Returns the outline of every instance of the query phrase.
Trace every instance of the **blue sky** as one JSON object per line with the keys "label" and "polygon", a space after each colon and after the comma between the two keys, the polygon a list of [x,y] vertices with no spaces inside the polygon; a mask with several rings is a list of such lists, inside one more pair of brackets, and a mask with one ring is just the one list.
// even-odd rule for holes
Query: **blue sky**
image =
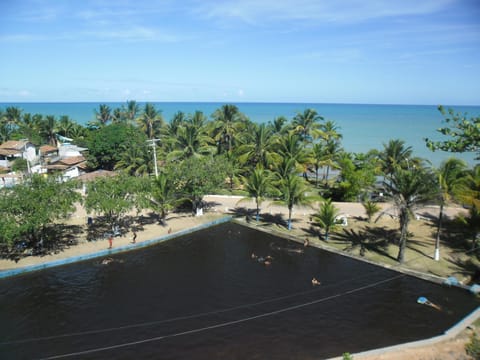
{"label": "blue sky", "polygon": [[1,0],[0,7],[0,102],[123,101],[130,99],[146,101],[293,102],[480,105],[480,0],[234,0],[216,1],[208,0],[115,0]]}

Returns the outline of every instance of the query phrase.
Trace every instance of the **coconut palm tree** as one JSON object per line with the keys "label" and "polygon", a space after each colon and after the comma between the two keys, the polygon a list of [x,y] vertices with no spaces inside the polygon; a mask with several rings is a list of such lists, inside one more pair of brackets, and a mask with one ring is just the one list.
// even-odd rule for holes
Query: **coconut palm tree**
{"label": "coconut palm tree", "polygon": [[149,204],[148,207],[160,213],[160,222],[165,225],[166,223],[166,216],[168,212],[174,208],[177,201],[175,193],[175,186],[172,180],[170,175],[164,172],[160,172],[158,176],[152,180],[151,185],[150,191],[148,195],[148,200]]}
{"label": "coconut palm tree", "polygon": [[303,113],[297,112],[293,119],[292,124],[294,130],[300,137],[302,141],[307,143],[310,142],[320,134],[320,122],[324,120],[323,116],[318,115],[317,111],[313,109],[305,109]]}
{"label": "coconut palm tree", "polygon": [[148,139],[153,139],[157,138],[160,134],[160,130],[164,125],[164,121],[160,111],[156,109],[154,105],[150,103],[146,103],[144,109],[142,113],[137,120],[137,122],[141,130],[146,134]]}
{"label": "coconut palm tree", "polygon": [[307,205],[311,203],[314,199],[306,196],[307,189],[305,185],[304,180],[295,173],[289,173],[278,181],[276,186],[277,190],[280,195],[280,199],[278,202],[282,203],[287,205],[288,211],[288,230],[291,230],[292,226],[292,214],[294,205]]}
{"label": "coconut palm tree", "polygon": [[147,149],[147,145],[145,144],[133,143],[135,144],[121,145],[121,150],[120,159],[115,165],[115,169],[119,170],[123,170],[132,176],[146,176],[152,172],[152,164],[151,157]]}
{"label": "coconut palm tree", "polygon": [[271,128],[265,124],[260,124],[260,125],[251,122],[250,129],[243,133],[244,136],[240,138],[240,144],[237,150],[240,162],[249,164],[254,167],[258,164],[265,168],[267,168],[278,160],[278,156],[274,151],[273,147],[274,143],[273,133]]}
{"label": "coconut palm tree", "polygon": [[123,115],[127,123],[134,123],[140,111],[140,107],[139,106],[135,100],[129,100],[131,101],[127,101],[126,106],[123,110]]}
{"label": "coconut palm tree", "polygon": [[230,104],[225,104],[211,115],[214,121],[213,125],[214,127],[213,137],[219,146],[218,150],[220,154],[224,151],[231,151],[236,141],[236,137],[242,126],[242,124],[246,119],[245,115],[240,112],[237,106]]}
{"label": "coconut palm tree", "polygon": [[473,169],[467,172],[465,177],[462,182],[458,196],[459,200],[469,207],[469,216],[461,218],[473,236],[472,246],[472,250],[476,248],[480,230],[480,165],[476,165]]}
{"label": "coconut palm tree", "polygon": [[56,118],[52,115],[48,115],[41,121],[40,126],[40,134],[44,140],[45,141],[49,144],[53,146],[57,145],[56,135],[57,131],[57,122]]}
{"label": "coconut palm tree", "polygon": [[95,116],[97,123],[101,126],[106,126],[108,122],[112,120],[111,108],[108,105],[104,104],[100,104],[99,107],[99,111],[95,110]]}
{"label": "coconut palm tree", "polygon": [[379,155],[382,165],[382,169],[385,175],[388,176],[392,175],[396,167],[400,166],[407,167],[409,166],[408,160],[409,160],[413,152],[410,146],[406,147],[404,141],[399,139],[388,140],[390,141],[387,144],[383,144],[384,149]]}
{"label": "coconut palm tree", "polygon": [[269,171],[264,169],[259,163],[249,177],[245,179],[245,190],[248,192],[249,196],[255,199],[256,207],[256,221],[259,222],[260,205],[264,198],[268,193],[272,193],[273,190],[272,185],[272,177]]}
{"label": "coconut palm tree", "polygon": [[206,133],[205,127],[198,127],[188,122],[178,128],[175,147],[175,150],[171,151],[166,157],[170,160],[180,160],[192,157],[200,157],[214,152],[213,141]]}
{"label": "coconut palm tree", "polygon": [[408,169],[404,169],[397,165],[393,167],[393,172],[389,178],[384,182],[384,186],[388,194],[393,199],[394,205],[399,214],[400,230],[399,250],[397,259],[400,263],[404,262],[405,251],[408,238],[408,229],[409,223],[415,209],[433,199],[438,192],[435,190],[439,187],[435,183],[435,177],[428,169],[421,167],[411,171]]}
{"label": "coconut palm tree", "polygon": [[437,169],[436,174],[438,178],[439,192],[439,201],[440,205],[438,225],[436,237],[434,258],[437,262],[440,258],[440,239],[442,227],[443,213],[444,207],[455,195],[460,194],[466,173],[467,165],[464,161],[456,158],[450,158],[441,163],[440,167]]}
{"label": "coconut palm tree", "polygon": [[321,205],[319,211],[312,216],[313,224],[325,230],[325,236],[324,234],[325,241],[328,241],[330,231],[335,229],[338,225],[337,221],[337,217],[339,214],[339,210],[332,203],[332,199],[326,199]]}

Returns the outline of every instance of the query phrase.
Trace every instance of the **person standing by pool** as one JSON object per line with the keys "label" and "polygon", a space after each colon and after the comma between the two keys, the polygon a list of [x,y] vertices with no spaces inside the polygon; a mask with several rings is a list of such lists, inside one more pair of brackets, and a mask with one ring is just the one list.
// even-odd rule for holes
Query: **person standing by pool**
{"label": "person standing by pool", "polygon": [[109,235],[108,242],[109,240],[109,245],[108,249],[112,249],[113,243],[113,236],[111,235]]}
{"label": "person standing by pool", "polygon": [[133,230],[133,234],[132,243],[136,244],[134,243],[136,243],[137,234],[135,230]]}

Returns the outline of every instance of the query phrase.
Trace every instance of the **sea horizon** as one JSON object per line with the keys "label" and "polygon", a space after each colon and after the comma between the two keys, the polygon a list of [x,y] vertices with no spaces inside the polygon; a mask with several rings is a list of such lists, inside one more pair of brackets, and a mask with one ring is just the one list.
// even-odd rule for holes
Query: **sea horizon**
{"label": "sea horizon", "polygon": [[[215,110],[226,104],[233,104],[253,122],[262,123],[273,121],[276,117],[283,116],[290,121],[297,112],[302,112],[308,108],[313,108],[326,120],[334,121],[343,137],[342,144],[345,150],[351,152],[366,152],[372,149],[382,150],[384,144],[393,139],[405,140],[406,146],[411,146],[414,152],[414,156],[424,157],[437,167],[443,160],[453,156],[463,159],[471,166],[477,163],[474,153],[449,153],[441,151],[432,152],[426,147],[424,138],[435,140],[446,140],[436,129],[445,126],[444,117],[438,110],[438,105],[336,103],[286,102],[228,102],[214,101],[210,102],[176,101],[169,102],[137,101],[141,108],[146,103],[151,103],[160,111],[165,121],[169,122],[177,111],[182,111],[187,114],[191,114],[197,111],[202,111],[209,119]],[[87,101],[83,102],[0,102],[0,109],[4,110],[9,106],[15,106],[21,108],[25,113],[60,116],[67,115],[75,122],[84,125],[95,119],[95,110],[102,104],[106,104],[112,109],[125,105],[127,101],[96,102]],[[453,109],[455,113],[466,114],[468,118],[480,116],[480,105],[442,105],[446,109]]]}

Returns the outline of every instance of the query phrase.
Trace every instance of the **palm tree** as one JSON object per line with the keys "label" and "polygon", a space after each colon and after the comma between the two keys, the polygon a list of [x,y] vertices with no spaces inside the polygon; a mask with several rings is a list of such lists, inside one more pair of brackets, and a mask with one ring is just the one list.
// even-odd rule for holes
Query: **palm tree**
{"label": "palm tree", "polygon": [[363,206],[368,219],[368,222],[371,223],[371,220],[373,216],[381,210],[380,206],[375,202],[370,200],[369,200],[362,202],[362,204]]}
{"label": "palm tree", "polygon": [[129,100],[131,101],[127,101],[126,106],[123,111],[124,116],[127,123],[132,123],[135,121],[140,110],[139,106],[135,100]]}
{"label": "palm tree", "polygon": [[256,208],[256,221],[259,222],[260,205],[265,195],[272,192],[272,179],[271,175],[269,171],[264,169],[261,165],[257,165],[251,175],[246,179],[245,184],[245,189],[249,194],[249,196],[255,198]]}
{"label": "palm tree", "polygon": [[437,262],[440,258],[440,237],[442,228],[443,212],[445,204],[449,202],[452,197],[460,193],[461,189],[466,173],[467,166],[465,162],[456,158],[449,158],[441,164],[439,168],[436,172],[438,178],[439,192],[439,201],[440,205],[438,225],[436,237],[434,258]]}
{"label": "palm tree", "polygon": [[160,129],[164,126],[164,121],[160,111],[157,110],[154,105],[150,103],[146,103],[143,112],[137,120],[139,126],[142,131],[146,134],[148,139],[155,139],[160,133]]}
{"label": "palm tree", "polygon": [[242,123],[245,119],[245,115],[240,112],[237,106],[229,104],[224,104],[221,108],[216,110],[212,115],[214,122],[214,138],[219,145],[219,153],[226,151],[230,151],[235,143],[235,139],[237,134],[240,129]]}
{"label": "palm tree", "polygon": [[42,115],[38,114],[33,115],[33,116],[29,113],[24,113],[18,125],[19,131],[22,135],[22,137],[26,138],[33,143],[39,145],[41,144],[41,138],[39,132],[42,119]]}
{"label": "palm tree", "polygon": [[246,131],[240,140],[241,144],[238,148],[237,151],[241,163],[247,163],[253,166],[253,167],[260,163],[265,168],[267,168],[278,160],[278,155],[273,150],[274,140],[271,128],[264,124],[259,124],[251,123],[250,130]]}
{"label": "palm tree", "polygon": [[480,230],[480,165],[476,165],[472,170],[468,171],[460,186],[460,191],[458,195],[459,200],[469,207],[469,216],[462,219],[472,233],[473,235],[472,250],[476,248],[478,238],[478,234]]}
{"label": "palm tree", "polygon": [[408,161],[412,154],[412,148],[409,146],[405,148],[405,141],[397,139],[393,139],[388,142],[388,144],[383,144],[384,150],[379,154],[380,160],[382,164],[382,170],[386,176],[392,175],[396,167],[405,165],[409,166]]}
{"label": "palm tree", "polygon": [[312,202],[314,198],[310,198],[305,195],[307,190],[304,182],[302,178],[298,177],[295,173],[290,173],[281,179],[277,184],[277,189],[280,196],[280,202],[286,204],[288,208],[288,230],[291,230],[291,221],[293,209],[293,205],[306,205]]}
{"label": "palm tree", "polygon": [[152,167],[151,157],[148,153],[147,146],[142,144],[131,144],[127,145],[121,145],[121,150],[120,159],[115,165],[115,169],[125,170],[130,176],[145,176],[151,173]]}
{"label": "palm tree", "polygon": [[314,221],[314,225],[319,227],[325,229],[325,241],[328,241],[330,231],[335,229],[338,225],[337,221],[337,217],[339,214],[339,210],[332,203],[332,199],[327,199],[322,203],[318,212],[312,216],[312,220]]}
{"label": "palm tree", "polygon": [[305,109],[303,113],[297,112],[292,121],[292,125],[295,131],[301,138],[303,142],[310,142],[320,134],[320,122],[324,120],[323,116],[318,115],[317,111],[313,109]]}
{"label": "palm tree", "polygon": [[200,157],[203,155],[211,154],[214,150],[212,146],[213,140],[207,135],[204,127],[198,127],[188,122],[178,128],[175,149],[168,154],[168,158],[171,160],[179,160],[191,157]]}
{"label": "palm tree", "polygon": [[175,190],[174,183],[169,175],[161,171],[158,176],[152,182],[152,186],[149,198],[150,203],[150,207],[155,210],[160,212],[160,221],[164,224],[166,224],[166,216],[169,211],[174,208],[175,204],[177,200],[175,194]]}
{"label": "palm tree", "polygon": [[45,141],[49,144],[53,146],[57,145],[56,135],[57,131],[57,122],[56,118],[52,115],[47,115],[42,121],[40,124],[40,134]]}
{"label": "palm tree", "polygon": [[111,108],[108,105],[104,104],[100,104],[99,107],[99,111],[95,110],[96,119],[97,123],[101,126],[105,126],[108,122],[112,120]]}
{"label": "palm tree", "polygon": [[400,263],[404,263],[405,250],[408,237],[408,225],[415,209],[434,198],[437,187],[434,182],[435,178],[432,173],[425,168],[416,168],[415,172],[408,169],[404,169],[397,165],[393,167],[393,172],[388,180],[384,182],[384,186],[387,192],[392,198],[395,206],[399,214],[400,228],[401,233],[399,243],[399,250],[397,259]]}

